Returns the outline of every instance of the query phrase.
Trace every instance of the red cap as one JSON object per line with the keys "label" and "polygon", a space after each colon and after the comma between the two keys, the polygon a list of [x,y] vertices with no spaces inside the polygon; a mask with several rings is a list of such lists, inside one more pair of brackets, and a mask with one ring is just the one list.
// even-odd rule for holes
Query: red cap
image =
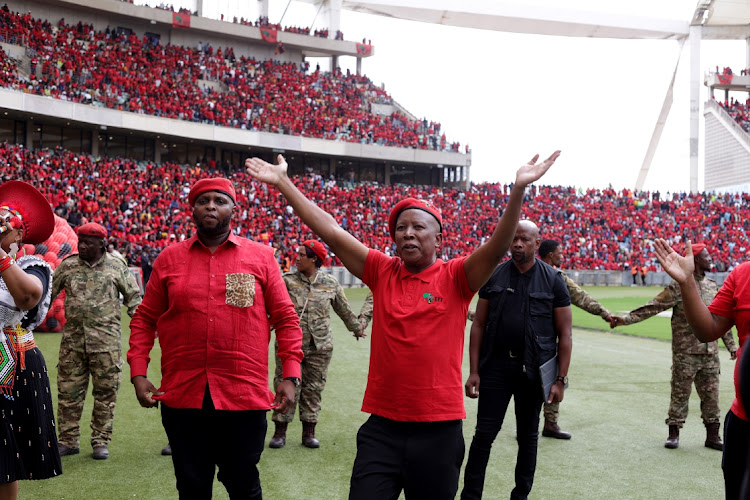
{"label": "red cap", "polygon": [[33,186],[25,182],[11,180],[3,183],[0,187],[0,208],[20,214],[21,224],[23,228],[23,243],[38,244],[43,242],[51,236],[55,226],[54,215],[49,203],[43,195]]}
{"label": "red cap", "polygon": [[392,238],[395,238],[395,230],[398,217],[402,212],[408,209],[418,209],[426,212],[435,217],[440,226],[440,230],[442,231],[442,217],[439,209],[432,203],[426,200],[411,198],[407,198],[396,204],[390,213],[388,221],[389,232]]}
{"label": "red cap", "polygon": [[91,222],[92,223],[87,223],[77,228],[77,234],[80,236],[88,236],[103,239],[107,237],[107,231],[104,227],[97,223]]}
{"label": "red cap", "polygon": [[706,248],[706,245],[702,243],[697,243],[699,244],[693,244],[691,245],[692,251],[694,257],[698,255],[702,250]]}
{"label": "red cap", "polygon": [[191,189],[188,196],[188,201],[190,206],[194,206],[196,199],[202,194],[209,191],[216,191],[227,195],[231,198],[233,202],[236,202],[236,195],[234,187],[231,181],[225,178],[205,178],[196,182]]}
{"label": "red cap", "polygon": [[324,244],[322,242],[314,240],[305,240],[302,244],[306,247],[312,250],[319,259],[324,263],[325,263],[327,256],[327,251]]}

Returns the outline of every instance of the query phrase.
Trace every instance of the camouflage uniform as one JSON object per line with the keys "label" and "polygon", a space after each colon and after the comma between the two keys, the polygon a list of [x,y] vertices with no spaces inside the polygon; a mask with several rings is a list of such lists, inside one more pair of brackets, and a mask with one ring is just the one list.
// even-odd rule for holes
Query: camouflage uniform
{"label": "camouflage uniform", "polygon": [[[672,331],[672,356],[671,399],[666,425],[675,425],[681,428],[686,420],[691,387],[694,381],[701,403],[701,411],[704,424],[720,423],[720,411],[718,401],[720,366],[717,341],[702,343],[694,335],[685,315],[679,284],[673,281],[651,301],[629,313],[624,319],[626,325],[636,323],[673,307],[671,323]],[[706,305],[710,304],[719,288],[715,281],[704,276],[694,275],[701,298]],[[730,330],[721,337],[730,353],[736,351],[737,346]]]}
{"label": "camouflage uniform", "polygon": [[361,308],[358,316],[358,320],[361,326],[362,330],[366,329],[372,319],[373,315],[373,307],[374,301],[373,294],[370,290]]}
{"label": "camouflage uniform", "polygon": [[62,261],[55,271],[52,284],[52,295],[53,299],[64,289],[66,322],[60,346],[58,370],[58,422],[59,442],[73,448],[79,447],[80,433],[79,421],[82,413],[90,375],[93,385],[94,407],[91,422],[92,433],[91,446],[107,445],[111,440],[115,404],[120,382],[123,363],[121,353],[121,317],[120,292],[131,318],[141,300],[140,291],[126,264],[121,260],[105,252],[104,256],[96,263],[92,265],[75,255],[70,256]]}
{"label": "camouflage uniform", "polygon": [[[299,271],[283,273],[283,278],[296,311],[300,318],[300,326],[303,332],[302,347],[303,352],[301,384],[296,391],[295,401],[288,412],[284,414],[274,411],[272,419],[276,422],[292,422],[296,406],[299,401],[300,421],[305,422],[317,422],[321,404],[321,394],[325,386],[328,368],[332,356],[333,340],[330,324],[330,307],[343,321],[350,332],[359,332],[361,327],[356,315],[352,312],[343,289],[334,276],[318,270],[312,281]],[[276,366],[274,384],[275,388],[282,380],[282,365],[278,353],[278,344],[276,344]]]}
{"label": "camouflage uniform", "polygon": [[[572,304],[593,315],[598,315],[605,319],[609,317],[611,313],[570,278],[566,274],[561,272],[569,293]],[[559,416],[559,402],[549,404],[545,402],[543,409],[545,420],[553,423],[557,423]]]}

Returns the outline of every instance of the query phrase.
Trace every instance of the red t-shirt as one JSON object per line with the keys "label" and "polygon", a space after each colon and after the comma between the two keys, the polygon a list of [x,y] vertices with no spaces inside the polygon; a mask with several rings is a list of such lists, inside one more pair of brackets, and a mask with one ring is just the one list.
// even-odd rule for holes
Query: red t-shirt
{"label": "red t-shirt", "polygon": [[737,352],[737,357],[734,374],[735,398],[730,409],[735,415],[744,420],[748,419],[739,391],[739,367],[745,341],[748,336],[750,324],[750,263],[743,263],[735,268],[728,276],[723,285],[708,308],[710,312],[725,317],[733,319],[738,332],[740,346]]}
{"label": "red t-shirt", "polygon": [[474,294],[469,288],[464,269],[464,257],[445,262],[439,259],[430,267],[416,274],[407,271],[400,258],[392,257],[371,249],[367,257],[363,279],[373,292],[374,302],[369,373],[362,411],[398,421],[428,422],[464,419],[466,415],[463,400],[462,366],[465,328],[468,306]]}
{"label": "red t-shirt", "polygon": [[296,314],[271,248],[233,235],[212,254],[195,236],[165,248],[154,262],[152,274],[143,299],[131,321],[130,347],[127,356],[131,369],[131,376],[146,375],[157,330],[161,349],[162,380],[160,390],[164,394],[155,398],[173,408],[201,408],[206,385],[209,384],[214,407],[221,410],[268,410],[274,397],[269,389],[268,374],[270,327],[274,325],[284,376],[300,377],[300,370],[302,334]]}

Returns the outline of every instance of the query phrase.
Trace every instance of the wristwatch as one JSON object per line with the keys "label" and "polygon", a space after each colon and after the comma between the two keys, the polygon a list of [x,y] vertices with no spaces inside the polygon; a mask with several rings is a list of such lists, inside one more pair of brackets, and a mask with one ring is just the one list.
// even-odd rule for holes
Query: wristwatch
{"label": "wristwatch", "polygon": [[283,379],[286,380],[288,380],[293,382],[295,386],[295,387],[299,387],[301,382],[299,378],[297,377],[287,377]]}
{"label": "wristwatch", "polygon": [[568,377],[566,376],[559,376],[556,378],[556,382],[558,381],[562,381],[565,387],[566,386],[568,385]]}

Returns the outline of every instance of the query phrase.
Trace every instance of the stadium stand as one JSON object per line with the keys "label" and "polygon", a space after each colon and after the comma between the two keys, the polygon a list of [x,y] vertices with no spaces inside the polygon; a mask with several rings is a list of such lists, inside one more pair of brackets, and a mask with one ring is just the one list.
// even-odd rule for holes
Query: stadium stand
{"label": "stadium stand", "polygon": [[57,24],[9,11],[6,5],[0,12],[0,41],[24,46],[31,57],[29,75],[24,75],[5,53],[0,53],[0,85],[13,90],[130,112],[250,130],[378,145],[460,152],[460,143],[448,143],[439,123],[426,120],[413,120],[398,112],[385,116],[369,112],[372,103],[391,103],[391,96],[364,76],[336,70],[332,72],[306,71],[306,65],[236,56],[232,47],[214,48],[207,42],[201,49],[159,44],[159,40],[110,29],[99,31],[84,23],[66,24],[62,18]]}
{"label": "stadium stand", "polygon": [[[523,215],[539,222],[543,232],[564,241],[567,269],[623,270],[629,265],[644,265],[653,271],[658,270],[652,247],[654,238],[665,235],[676,246],[686,239],[711,242],[712,254],[720,272],[745,259],[748,249],[745,245],[750,224],[747,193],[717,195],[674,193],[663,196],[659,193],[591,189],[582,191],[560,186],[538,186],[529,191]],[[137,267],[144,252],[152,253],[193,234],[187,200],[188,187],[201,177],[221,174],[210,167],[193,166],[142,164],[123,158],[96,158],[59,149],[30,151],[24,147],[5,143],[0,146],[0,174],[5,178],[23,179],[37,186],[47,197],[57,213],[73,227],[94,220],[110,230],[110,240],[128,259],[130,264]],[[394,250],[385,222],[389,211],[396,201],[409,195],[430,198],[446,215],[445,233],[461,237],[445,239],[442,258],[456,257],[481,244],[496,224],[498,210],[506,201],[510,185],[494,183],[473,184],[468,190],[422,186],[385,186],[368,183],[353,184],[312,175],[299,177],[295,180],[344,227],[372,247],[392,254]],[[290,266],[297,243],[312,236],[277,192],[253,181],[240,168],[230,174],[237,187],[239,210],[236,220],[236,232],[274,247],[281,267]]]}

